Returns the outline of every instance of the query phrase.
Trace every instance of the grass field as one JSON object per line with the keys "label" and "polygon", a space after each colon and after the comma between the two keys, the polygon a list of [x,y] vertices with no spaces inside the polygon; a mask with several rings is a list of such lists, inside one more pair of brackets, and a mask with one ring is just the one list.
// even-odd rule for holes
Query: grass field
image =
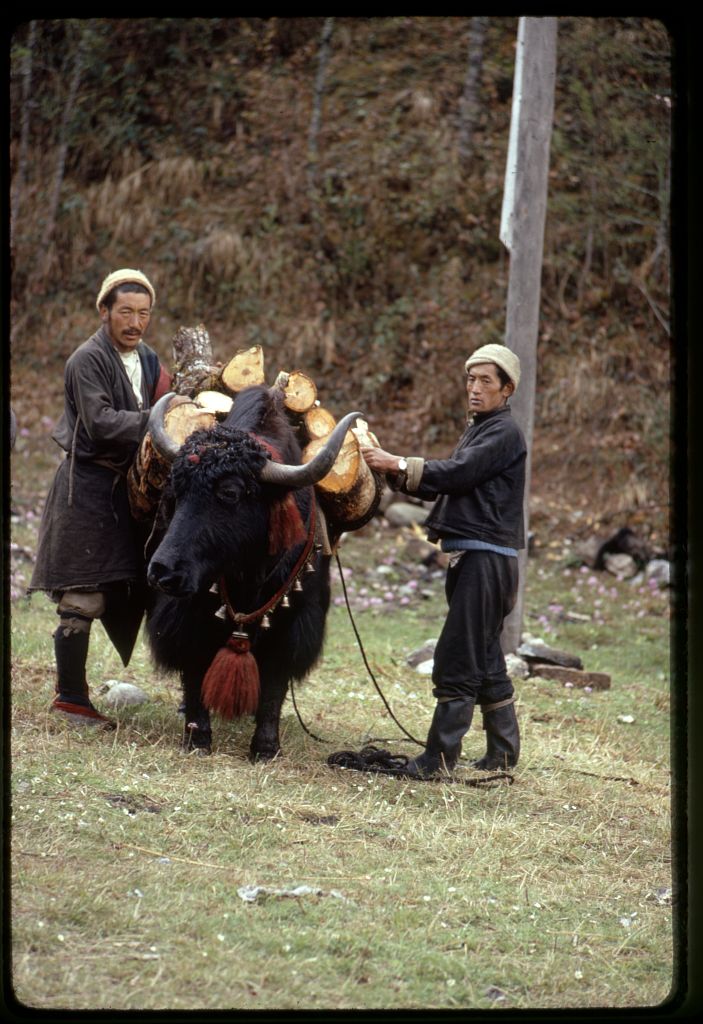
{"label": "grass field", "polygon": [[[674,977],[669,708],[669,599],[666,591],[581,570],[556,554],[535,559],[529,571],[525,630],[582,657],[585,668],[611,674],[611,690],[586,692],[530,676],[516,686],[524,752],[512,782],[474,789],[462,783],[477,774],[462,766],[455,782],[415,783],[327,767],[328,753],[380,739],[395,752],[417,750],[397,731],[366,673],[336,580],[324,659],[296,695],[300,715],[321,743],[304,733],[289,699],[283,707],[283,755],[272,764],[251,765],[246,758],[252,722],[216,723],[210,758],[180,755],[177,682],[154,673],[142,642],[126,671],[99,625],[90,648],[90,677],[97,705],[101,683],[113,677],[136,682],[149,692],[150,703],[116,712],[119,728],[113,733],[81,731],[53,720],[48,711],[53,689],[53,607],[45,597],[17,598],[12,607],[12,826],[11,925],[14,993],[21,1004],[37,1008],[145,1010],[650,1007],[668,999]],[[395,714],[412,735],[424,738],[433,706],[429,681],[406,666],[406,655],[440,630],[443,613],[443,581],[406,558],[406,536],[375,525],[344,541],[341,552],[349,594],[370,663]],[[483,733],[474,725],[464,744],[464,759],[483,752]],[[33,525],[16,523],[17,544],[31,546]],[[242,886],[267,887],[248,902]]]}

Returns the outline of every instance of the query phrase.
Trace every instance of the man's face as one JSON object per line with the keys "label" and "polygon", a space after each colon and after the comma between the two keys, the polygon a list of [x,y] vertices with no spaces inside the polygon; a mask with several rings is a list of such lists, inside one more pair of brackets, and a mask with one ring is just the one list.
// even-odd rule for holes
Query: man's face
{"label": "man's face", "polygon": [[512,382],[502,386],[496,365],[492,363],[480,363],[469,367],[466,386],[467,390],[468,408],[470,413],[486,413],[503,406],[514,390]]}
{"label": "man's face", "polygon": [[105,305],[101,306],[100,315],[106,326],[111,339],[119,350],[123,352],[128,352],[135,349],[148,327],[151,313],[151,303],[149,295],[126,291],[119,291],[116,300],[109,311]]}

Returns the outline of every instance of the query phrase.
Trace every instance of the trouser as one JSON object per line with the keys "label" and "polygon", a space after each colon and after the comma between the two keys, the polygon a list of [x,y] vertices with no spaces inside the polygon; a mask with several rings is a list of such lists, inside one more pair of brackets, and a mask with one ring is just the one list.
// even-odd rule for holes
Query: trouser
{"label": "trouser", "polygon": [[58,595],[57,612],[60,618],[59,625],[53,635],[57,675],[55,690],[61,699],[90,706],[89,691],[85,673],[89,643],[89,637],[93,619],[100,617],[105,609],[105,596],[100,592],[66,591]]}
{"label": "trouser", "polygon": [[439,702],[462,698],[471,700],[480,705],[493,704],[513,696],[514,688],[508,675],[500,641],[503,622],[514,606],[517,597],[518,567],[516,558],[482,550],[467,550],[448,568],[445,589],[448,605],[448,613],[434,653],[433,692]]}

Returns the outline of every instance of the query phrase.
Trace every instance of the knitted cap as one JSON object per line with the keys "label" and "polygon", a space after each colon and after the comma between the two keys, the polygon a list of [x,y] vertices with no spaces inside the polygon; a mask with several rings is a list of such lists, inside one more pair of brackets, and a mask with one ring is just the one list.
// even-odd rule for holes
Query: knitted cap
{"label": "knitted cap", "polygon": [[467,360],[465,364],[465,371],[472,365],[483,363],[493,363],[500,367],[506,373],[513,383],[516,391],[519,384],[521,371],[519,357],[503,344],[487,344],[476,350]]}
{"label": "knitted cap", "polygon": [[134,283],[139,284],[146,288],[151,295],[152,307],[155,303],[155,291],[152,285],[148,279],[141,271],[133,269],[125,268],[113,272],[105,278],[101,286],[96,302],[96,306],[99,310],[101,304],[110,291],[118,285],[128,283]]}

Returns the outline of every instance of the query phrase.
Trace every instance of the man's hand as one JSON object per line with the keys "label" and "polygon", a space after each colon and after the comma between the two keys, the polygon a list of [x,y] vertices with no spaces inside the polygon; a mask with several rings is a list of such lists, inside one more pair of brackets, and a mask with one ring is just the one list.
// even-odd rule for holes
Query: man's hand
{"label": "man's hand", "polygon": [[399,473],[399,464],[401,457],[387,452],[380,448],[361,446],[361,452],[363,457],[371,469],[381,473]]}

